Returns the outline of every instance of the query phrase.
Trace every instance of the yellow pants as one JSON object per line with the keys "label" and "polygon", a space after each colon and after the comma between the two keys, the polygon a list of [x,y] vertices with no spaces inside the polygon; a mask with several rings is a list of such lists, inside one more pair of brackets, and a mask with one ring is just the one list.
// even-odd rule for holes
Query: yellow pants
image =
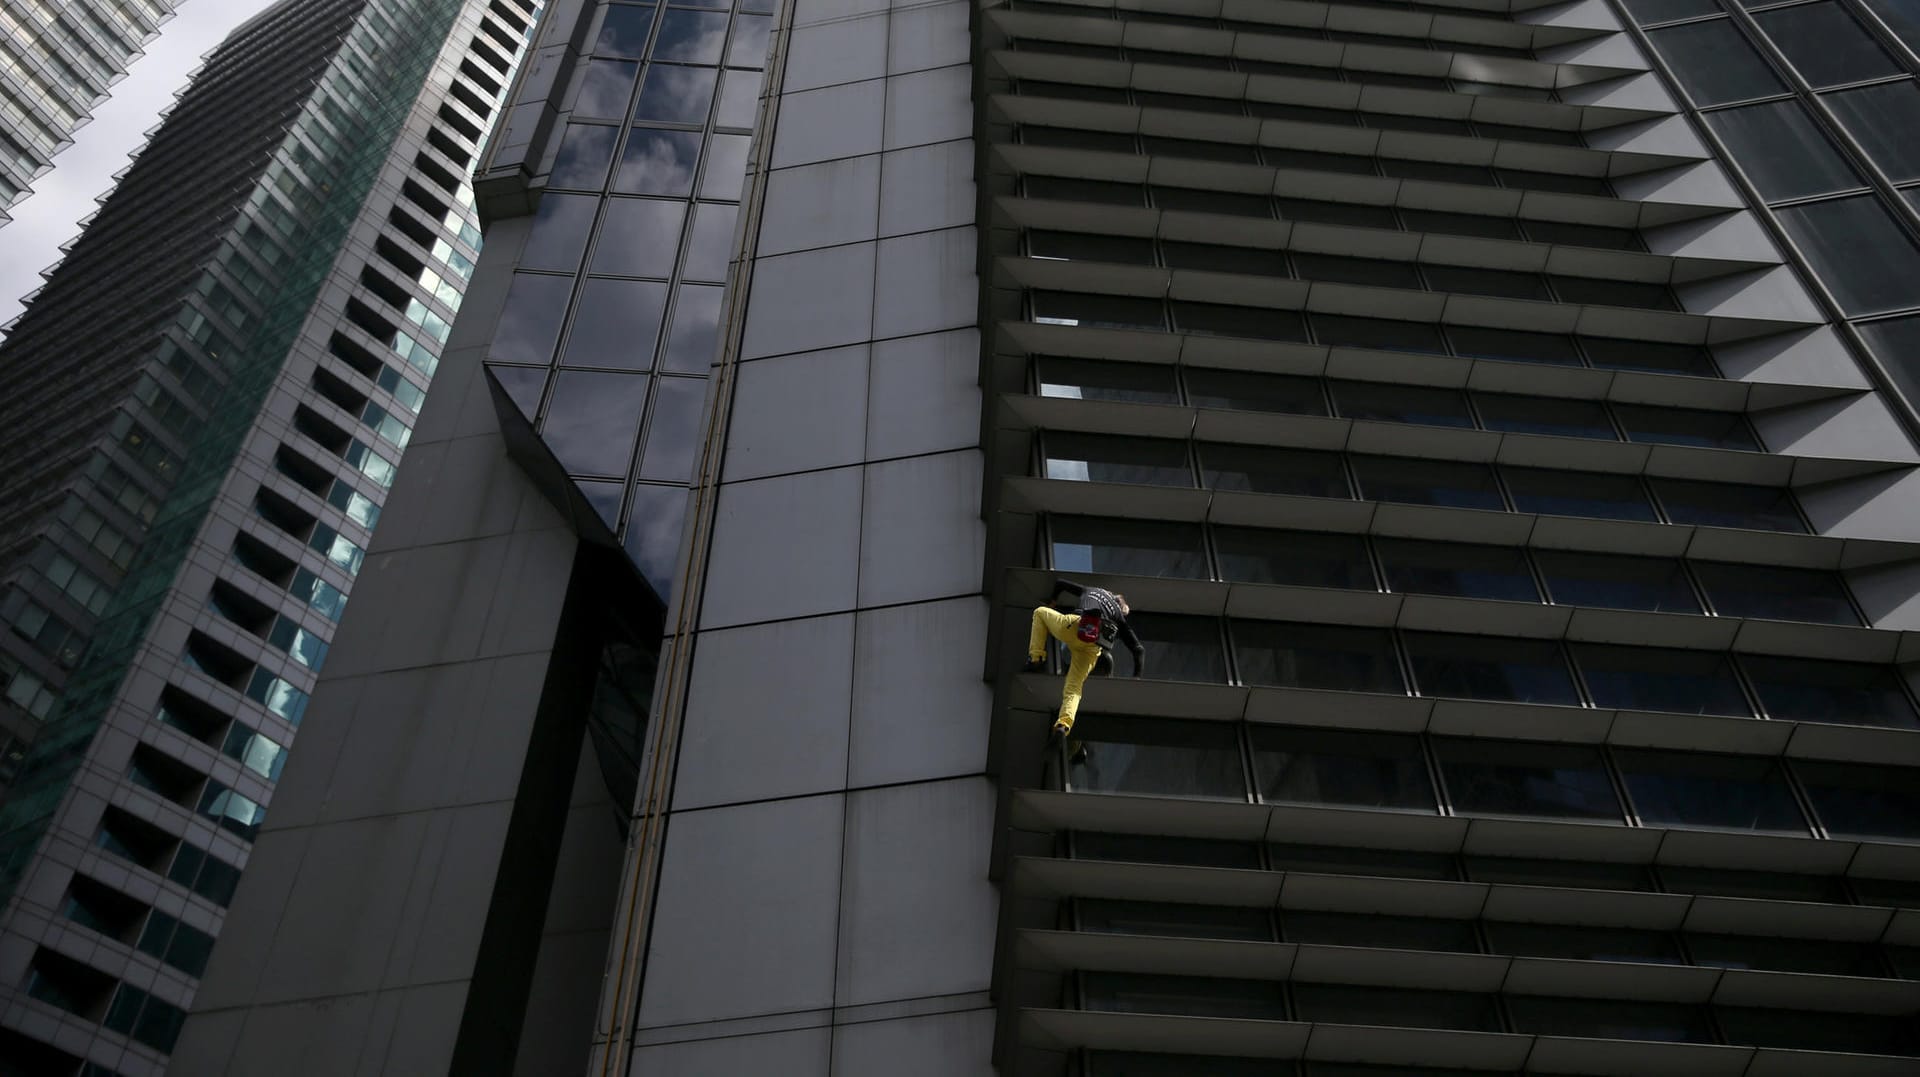
{"label": "yellow pants", "polygon": [[1031,625],[1028,653],[1029,660],[1043,660],[1046,655],[1046,639],[1050,635],[1065,645],[1071,657],[1056,725],[1071,729],[1079,706],[1085,681],[1103,651],[1098,644],[1081,641],[1077,635],[1079,615],[1060,612],[1042,605],[1034,610]]}

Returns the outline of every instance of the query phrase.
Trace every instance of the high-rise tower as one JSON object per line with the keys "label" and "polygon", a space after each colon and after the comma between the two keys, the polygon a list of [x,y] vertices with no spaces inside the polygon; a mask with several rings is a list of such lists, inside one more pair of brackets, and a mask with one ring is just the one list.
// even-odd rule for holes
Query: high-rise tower
{"label": "high-rise tower", "polygon": [[90,118],[92,109],[100,103],[178,6],[174,0],[76,0],[63,3],[24,3],[0,11],[0,23],[7,31],[0,41],[0,151],[0,226],[10,220],[6,211],[29,194],[32,182],[50,168],[53,156],[70,144],[73,132]]}
{"label": "high-rise tower", "polygon": [[0,349],[0,693],[0,718],[19,755],[0,813],[0,1055],[21,1072],[157,1074],[174,1039],[353,583],[476,258],[480,239],[466,178],[537,10],[511,0],[285,0],[245,23],[218,47]]}
{"label": "high-rise tower", "polygon": [[[1920,727],[1912,631],[1920,625],[1920,476],[1904,328],[1920,305],[1900,112],[1920,70],[1898,9],[1877,3],[1123,0],[940,3],[792,0],[776,10],[759,59],[760,9],[588,2],[555,10],[478,177],[490,242],[392,507],[418,522],[381,535],[307,722],[338,750],[294,758],[233,918],[180,1047],[202,1073],[305,1068],[307,1044],[348,1051],[387,1035],[376,1014],[435,999],[437,1022],[404,1031],[420,1073],[567,1072],[1091,1077],[1912,1072],[1920,997]],[[1030,616],[1061,576],[1125,591],[1147,649],[1146,678],[1096,679],[1070,740],[1046,744],[1060,673],[1023,673]],[[700,373],[675,342],[683,312],[706,310],[706,395],[695,419],[664,404],[671,379]],[[669,445],[685,502],[646,468]],[[456,734],[500,749],[439,764]],[[420,776],[401,790],[361,781],[366,771]],[[306,942],[317,923],[356,968]]]}

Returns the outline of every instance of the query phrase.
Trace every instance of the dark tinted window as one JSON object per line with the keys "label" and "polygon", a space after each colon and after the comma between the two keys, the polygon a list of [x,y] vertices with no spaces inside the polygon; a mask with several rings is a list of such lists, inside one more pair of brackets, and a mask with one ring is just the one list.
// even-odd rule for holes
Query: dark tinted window
{"label": "dark tinted window", "polygon": [[1061,177],[1031,175],[1024,177],[1024,188],[1027,198],[1139,206],[1145,202],[1145,189],[1142,185],[1105,181],[1076,179]]}
{"label": "dark tinted window", "polygon": [[1257,786],[1262,799],[1270,803],[1304,803],[1412,810],[1432,812],[1436,805],[1419,737],[1409,734],[1383,734],[1254,726],[1251,732]]}
{"label": "dark tinted window", "polygon": [[1067,779],[1075,790],[1128,794],[1241,799],[1246,795],[1236,730],[1228,723],[1169,722],[1104,715],[1076,727],[1075,737],[1086,749],[1085,755],[1076,755]]}
{"label": "dark tinted window", "polygon": [[1810,940],[1770,936],[1687,933],[1686,944],[1695,964],[1714,967],[1857,976],[1881,976],[1872,947],[1829,939]]}
{"label": "dark tinted window", "polygon": [[1383,175],[1406,179],[1481,185],[1493,185],[1495,181],[1492,170],[1481,166],[1395,158],[1380,159]]}
{"label": "dark tinted window", "polygon": [[1267,164],[1278,168],[1367,175],[1375,175],[1375,162],[1372,157],[1271,147],[1265,147],[1261,153]]}
{"label": "dark tinted window", "polygon": [[1679,752],[1616,750],[1615,757],[1637,816],[1645,826],[1666,825],[1805,834],[1806,824],[1777,760],[1770,758]]}
{"label": "dark tinted window", "polygon": [[1663,890],[1674,893],[1707,894],[1719,896],[1789,901],[1842,903],[1846,900],[1836,879],[1820,876],[1675,866],[1663,866],[1658,868]]}
{"label": "dark tinted window", "polygon": [[1417,690],[1421,695],[1506,701],[1577,705],[1580,701],[1559,645],[1550,641],[1419,632],[1406,634],[1404,639]]}
{"label": "dark tinted window", "polygon": [[1219,1077],[1273,1077],[1274,1060],[1257,1058],[1231,1058],[1208,1055],[1204,1058],[1175,1055],[1092,1051],[1087,1054],[1085,1077],[1189,1077],[1201,1066],[1210,1074]]}
{"label": "dark tinted window", "polygon": [[1800,533],[1807,531],[1790,492],[1784,488],[1675,479],[1654,478],[1649,480],[1671,520],[1676,523]]}
{"label": "dark tinted window", "polygon": [[1078,929],[1084,931],[1114,934],[1230,939],[1249,941],[1271,941],[1273,937],[1272,923],[1266,909],[1156,902],[1083,900],[1077,903]]}
{"label": "dark tinted window", "polygon": [[1546,859],[1468,856],[1466,860],[1467,878],[1477,882],[1532,886],[1553,886],[1603,890],[1648,891],[1654,888],[1650,873],[1639,865]]}
{"label": "dark tinted window", "polygon": [[1526,238],[1534,242],[1570,245],[1606,249],[1641,250],[1644,246],[1637,233],[1631,229],[1552,221],[1529,220],[1524,223]]}
{"label": "dark tinted window", "polygon": [[1695,562],[1695,571],[1716,611],[1721,615],[1848,625],[1861,624],[1839,574],[1827,571],[1746,564]]}
{"label": "dark tinted window", "polygon": [[1704,348],[1692,345],[1610,338],[1582,337],[1582,345],[1593,366],[1606,369],[1635,370],[1714,378],[1716,372],[1710,357]]}
{"label": "dark tinted window", "polygon": [[1258,621],[1234,621],[1232,631],[1242,680],[1247,684],[1318,689],[1399,693],[1403,690],[1390,635],[1385,629],[1359,628]]}
{"label": "dark tinted window", "polygon": [[1566,302],[1610,306],[1672,310],[1681,309],[1667,285],[1584,277],[1554,276],[1550,279],[1559,298]]}
{"label": "dark tinted window", "polygon": [[1713,1028],[1703,1007],[1663,1002],[1631,1002],[1614,1000],[1509,996],[1507,1002],[1515,1030],[1528,1034],[1672,1042],[1707,1043],[1714,1041]]}
{"label": "dark tinted window", "polygon": [[1758,451],[1760,447],[1742,413],[1618,404],[1615,412],[1630,441],[1750,451]]}
{"label": "dark tinted window", "polygon": [[1752,712],[1735,678],[1730,660],[1723,654],[1715,652],[1592,644],[1571,644],[1574,660],[1581,670],[1595,706],[1624,709],[1746,716]]}
{"label": "dark tinted window", "polygon": [[1238,869],[1256,869],[1260,867],[1260,855],[1257,845],[1209,839],[1175,838],[1090,832],[1079,832],[1073,835],[1073,853],[1076,858],[1138,863],[1156,863]]}
{"label": "dark tinted window", "polygon": [[1486,927],[1490,947],[1494,952],[1518,956],[1645,963],[1680,964],[1679,949],[1672,936],[1666,932],[1600,927],[1581,927],[1527,923],[1487,922]]}
{"label": "dark tinted window", "polygon": [[1706,106],[1779,93],[1786,87],[1731,21],[1721,20],[1652,31],[1648,36],[1671,67],[1677,80],[1698,105]]}
{"label": "dark tinted window", "polygon": [[679,249],[686,208],[683,203],[654,199],[616,198],[608,201],[592,263],[592,272],[633,276],[663,278],[670,276]]}
{"label": "dark tinted window", "polygon": [[1330,386],[1338,413],[1346,418],[1457,427],[1472,427],[1474,423],[1467,406],[1465,395],[1459,390],[1376,382],[1332,381]]}
{"label": "dark tinted window", "polygon": [[1716,0],[1626,0],[1625,5],[1636,21],[1644,25],[1652,25],[1697,16],[1715,14],[1721,10]]}
{"label": "dark tinted window", "polygon": [[1492,1031],[1498,1027],[1491,996],[1485,995],[1419,990],[1397,990],[1329,984],[1295,983],[1293,989],[1297,1020],[1345,1024]]}
{"label": "dark tinted window", "polygon": [[1040,396],[1080,399],[1175,404],[1180,403],[1174,367],[1153,364],[1123,363],[1067,358],[1043,357],[1036,362]]}
{"label": "dark tinted window", "polygon": [[1239,163],[1258,163],[1259,155],[1255,147],[1241,144],[1154,136],[1143,136],[1143,144],[1146,154]]}
{"label": "dark tinted window", "polygon": [[1206,578],[1208,574],[1199,525],[1141,520],[1102,519],[1056,515],[1050,519],[1052,566],[1064,572]]}
{"label": "dark tinted window", "polygon": [[1171,440],[1057,433],[1046,435],[1045,477],[1081,481],[1136,483],[1190,487],[1193,482],[1184,442]]}
{"label": "dark tinted window", "polygon": [[1454,266],[1427,265],[1422,268],[1428,284],[1434,290],[1478,295],[1541,300],[1550,298],[1544,278],[1535,273],[1489,269],[1477,269]]}
{"label": "dark tinted window", "polygon": [[1226,665],[1220,623],[1212,618],[1157,615],[1150,618],[1142,618],[1134,628],[1144,648],[1148,678],[1218,683],[1226,681]]}
{"label": "dark tinted window", "polygon": [[1445,854],[1375,849],[1349,846],[1269,845],[1274,870],[1376,877],[1427,879],[1453,879],[1457,875],[1451,857]]}
{"label": "dark tinted window", "polygon": [[1521,238],[1520,228],[1516,222],[1508,218],[1427,210],[1406,209],[1400,212],[1408,230],[1427,232],[1517,240]]}
{"label": "dark tinted window", "polygon": [[1617,436],[1604,406],[1596,401],[1486,393],[1475,393],[1474,402],[1485,428],[1495,431],[1616,440]]}
{"label": "dark tinted window", "polygon": [[1588,746],[1439,738],[1435,742],[1435,750],[1450,797],[1457,811],[1473,814],[1520,815],[1620,821],[1620,806],[1597,749]]}
{"label": "dark tinted window", "polygon": [[1135,152],[1134,136],[1124,133],[1027,125],[1020,129],[1021,140],[1024,144],[1130,154]]}
{"label": "dark tinted window", "polygon": [[1920,836],[1920,775],[1912,768],[1802,761],[1793,764],[1822,824],[1834,837],[1910,840]]}
{"label": "dark tinted window", "polygon": [[1352,463],[1365,499],[1392,502],[1493,510],[1498,511],[1505,507],[1491,469],[1487,465],[1468,462],[1426,460],[1395,457],[1354,456]]}
{"label": "dark tinted window", "polygon": [[1721,1006],[1715,1007],[1725,1039],[1729,1043],[1793,1049],[1893,1055],[1912,1055],[1914,1040],[1910,1016],[1888,1017],[1831,1012]]}
{"label": "dark tinted window", "polygon": [[1385,538],[1375,541],[1389,591],[1522,601],[1538,601],[1539,594],[1521,551],[1510,547],[1429,542]]}
{"label": "dark tinted window", "polygon": [[1162,251],[1169,268],[1283,277],[1291,275],[1284,252],[1259,248],[1171,241],[1162,241]]}
{"label": "dark tinted window", "polygon": [[1475,953],[1480,949],[1472,921],[1426,917],[1287,911],[1282,914],[1282,933],[1286,942],[1311,944]]}
{"label": "dark tinted window", "polygon": [[1285,997],[1280,983],[1259,981],[1112,973],[1086,973],[1083,977],[1084,1005],[1088,1010],[1283,1021],[1286,1017]]}
{"label": "dark tinted window", "polygon": [[1557,604],[1682,613],[1699,613],[1700,607],[1688,583],[1680,560],[1542,550],[1535,553],[1535,560],[1545,579],[1551,600]]}
{"label": "dark tinted window", "polygon": [[1450,326],[1447,333],[1456,353],[1467,357],[1564,365],[1578,365],[1581,361],[1571,338],[1561,335],[1476,327]]}
{"label": "dark tinted window", "polygon": [[1209,489],[1341,498],[1351,497],[1340,455],[1336,453],[1224,444],[1202,443],[1199,448],[1203,472],[1203,484]]}
{"label": "dark tinted window", "polygon": [[1294,265],[1302,279],[1413,289],[1421,289],[1419,274],[1413,263],[1296,252],[1293,256]]}
{"label": "dark tinted window", "polygon": [[1894,669],[1884,665],[1769,656],[1747,655],[1740,659],[1767,713],[1775,719],[1911,727],[1919,724]]}
{"label": "dark tinted window", "polygon": [[1386,229],[1398,229],[1393,209],[1387,206],[1282,198],[1275,200],[1282,219]]}
{"label": "dark tinted window", "polygon": [[1150,188],[1153,205],[1168,210],[1267,218],[1272,216],[1271,202],[1266,196],[1196,189],[1174,188],[1155,185]]}
{"label": "dark tinted window", "polygon": [[1328,345],[1382,349],[1428,354],[1444,354],[1446,349],[1437,326],[1428,323],[1319,314],[1314,314],[1312,320],[1315,342]]}
{"label": "dark tinted window", "polygon": [[1311,378],[1203,368],[1186,368],[1185,373],[1189,401],[1196,406],[1274,412],[1292,414],[1326,415],[1327,407],[1320,380]]}
{"label": "dark tinted window", "polygon": [[1656,516],[1639,479],[1631,475],[1510,467],[1502,470],[1512,495],[1516,511],[1579,517],[1653,521]]}
{"label": "dark tinted window", "polygon": [[1148,238],[1040,230],[1027,232],[1028,252],[1034,257],[1152,265],[1154,260],[1152,242]]}
{"label": "dark tinted window", "polygon": [[1015,86],[1016,92],[1024,96],[1034,96],[1126,104],[1130,101],[1128,91],[1122,88],[1084,86],[1067,83],[1051,82],[1029,79],[1020,79]]}
{"label": "dark tinted window", "polygon": [[1172,305],[1176,328],[1181,331],[1198,334],[1229,336],[1267,340],[1304,342],[1307,338],[1303,319],[1297,312],[1219,304],[1203,303],[1175,300]]}
{"label": "dark tinted window", "polygon": [[1371,590],[1376,587],[1363,538],[1356,535],[1328,533],[1259,530],[1248,528],[1216,527],[1215,540],[1222,578],[1230,581]]}
{"label": "dark tinted window", "polygon": [[1033,291],[1031,295],[1033,319],[1039,323],[1096,327],[1165,329],[1165,319],[1159,300],[1132,297],[1049,291]]}
{"label": "dark tinted window", "polygon": [[1603,178],[1554,172],[1501,168],[1495,170],[1502,185],[1510,188],[1514,188],[1608,197],[1612,195],[1611,185]]}

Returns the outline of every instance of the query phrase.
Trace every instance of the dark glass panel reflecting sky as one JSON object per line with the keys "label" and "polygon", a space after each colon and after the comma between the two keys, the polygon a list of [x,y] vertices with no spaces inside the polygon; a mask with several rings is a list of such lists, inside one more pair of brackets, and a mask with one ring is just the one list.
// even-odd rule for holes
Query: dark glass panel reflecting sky
{"label": "dark glass panel reflecting sky", "polygon": [[638,58],[642,56],[656,10],[650,6],[641,7],[616,4],[609,6],[597,38],[594,50],[597,54]]}
{"label": "dark glass panel reflecting sky", "polygon": [[691,237],[681,275],[684,280],[724,281],[731,256],[737,205],[701,202],[696,209]]}
{"label": "dark glass panel reflecting sky", "polygon": [[650,380],[642,375],[577,371],[558,372],[540,435],[569,473],[587,475],[626,475]]}
{"label": "dark glass panel reflecting sky", "polygon": [[608,168],[620,129],[614,126],[571,124],[562,140],[550,178],[551,187],[600,190],[605,184]]}
{"label": "dark glass panel reflecting sky", "polygon": [[655,387],[655,399],[639,476],[643,479],[684,483],[690,481],[697,447],[696,439],[705,417],[702,406],[708,383],[704,378],[658,378]]}
{"label": "dark glass panel reflecting sky", "polygon": [[669,9],[664,16],[652,53],[652,59],[699,64],[719,64],[725,44],[728,19],[728,14]]}
{"label": "dark glass panel reflecting sky", "polygon": [[691,193],[701,142],[700,133],[636,128],[630,132],[614,183],[614,190],[625,193],[685,197]]}
{"label": "dark glass panel reflecting sky", "polygon": [[746,135],[713,134],[709,136],[707,158],[700,186],[700,197],[704,199],[740,200],[751,137]]}
{"label": "dark glass panel reflecting sky", "polygon": [[545,364],[550,361],[574,283],[571,278],[520,273],[515,276],[503,303],[501,316],[492,341],[489,358],[510,362]]}
{"label": "dark glass panel reflecting sky", "polygon": [[651,199],[610,199],[592,263],[592,272],[635,276],[664,278],[669,275],[677,255],[686,208],[684,203]]}
{"label": "dark glass panel reflecting sky", "polygon": [[704,373],[715,358],[719,320],[724,292],[722,286],[682,285],[678,291],[673,314],[672,328],[661,366],[664,370]]}
{"label": "dark glass panel reflecting sky", "polygon": [[634,113],[634,119],[649,122],[704,124],[707,118],[716,83],[716,71],[712,69],[652,63],[647,69]]}
{"label": "dark glass panel reflecting sky", "polygon": [[1859,315],[1920,305],[1920,249],[1874,196],[1859,196],[1780,209],[1778,214],[1795,243],[1804,251],[1811,266],[1833,293],[1847,314]]}
{"label": "dark glass panel reflecting sky", "polygon": [[570,272],[577,270],[600,200],[591,196],[548,194],[541,199],[520,263],[523,269],[546,269]]}
{"label": "dark glass panel reflecting sky", "polygon": [[608,367],[641,370],[651,369],[666,298],[666,284],[653,282],[604,279],[588,279],[582,288],[571,332],[561,361],[563,365]]}
{"label": "dark glass panel reflecting sky", "polygon": [[1920,86],[1911,80],[1825,94],[1822,100],[1834,110],[1847,132],[1860,143],[1871,161],[1896,182],[1920,178]]}
{"label": "dark glass panel reflecting sky", "polygon": [[1863,186],[1862,182],[1798,101],[1787,100],[1707,113],[1706,118],[1713,130],[1726,142],[1735,160],[1753,181],[1763,200],[1774,201],[1802,197]]}
{"label": "dark glass panel reflecting sky", "polygon": [[1719,20],[1651,31],[1650,38],[1671,67],[1677,80],[1698,105],[1707,106],[1784,92],[1786,86],[1730,20]]}
{"label": "dark glass panel reflecting sky", "polygon": [[1868,34],[1865,29],[1834,0],[1822,0],[1818,3],[1797,5],[1756,13],[1753,17],[1798,72],[1816,89],[1893,75],[1900,72],[1888,54]]}

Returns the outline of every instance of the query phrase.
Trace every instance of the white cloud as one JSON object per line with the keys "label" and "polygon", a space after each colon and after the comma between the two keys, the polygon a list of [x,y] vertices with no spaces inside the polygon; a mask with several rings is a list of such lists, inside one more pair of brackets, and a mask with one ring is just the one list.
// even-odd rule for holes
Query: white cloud
{"label": "white cloud", "polygon": [[146,55],[134,62],[127,77],[112,88],[112,96],[95,110],[93,120],[76,131],[73,145],[53,159],[54,168],[33,185],[35,191],[10,211],[13,221],[0,228],[0,326],[20,314],[22,297],[42,285],[40,273],[61,259],[60,247],[79,233],[79,219],[96,210],[95,201],[113,186],[113,175],[126,167],[128,155],[145,143],[145,136],[206,54],[240,23],[270,6],[273,0],[200,0],[183,4],[179,15],[162,26],[160,36],[148,45]]}

